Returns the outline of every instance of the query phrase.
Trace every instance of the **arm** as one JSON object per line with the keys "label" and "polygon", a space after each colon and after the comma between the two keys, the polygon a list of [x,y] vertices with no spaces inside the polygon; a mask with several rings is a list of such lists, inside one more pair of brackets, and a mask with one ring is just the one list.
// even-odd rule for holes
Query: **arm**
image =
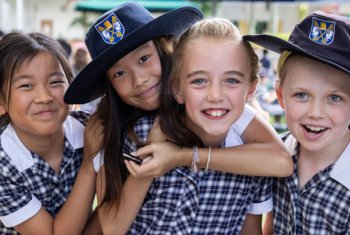
{"label": "arm", "polygon": [[241,230],[240,235],[249,235],[253,234],[256,235],[260,235],[262,234],[261,223],[261,215],[259,215],[247,214]]}
{"label": "arm", "polygon": [[[245,144],[239,146],[224,148],[213,148],[211,151],[211,159],[209,168],[220,171],[256,176],[268,176],[285,177],[292,174],[293,168],[292,159],[283,144],[278,135],[268,122],[258,115],[256,115],[244,132],[242,136]],[[140,166],[130,162],[130,171],[133,175],[138,177],[145,176],[152,176],[157,177],[178,166],[190,166],[192,157],[192,149],[186,148],[181,148],[169,142],[162,142],[158,143],[153,143],[137,150],[134,155],[141,156],[153,155],[152,160]],[[208,148],[200,148],[198,151],[200,161],[198,162],[197,166],[205,169],[208,157]]]}
{"label": "arm", "polygon": [[43,207],[32,217],[19,225],[15,226],[15,230],[25,235],[48,234],[81,234],[81,232],[91,211],[91,209],[95,187],[96,175],[93,169],[89,155],[89,150],[84,151],[84,159],[79,171],[72,190],[63,206],[54,219]]}
{"label": "arm", "polygon": [[[154,178],[136,178],[132,176],[129,176],[123,185],[119,207],[117,208],[114,207],[110,208],[105,204],[98,208],[98,212],[103,232],[103,234],[107,235],[112,234],[125,234],[128,230],[132,224],[137,215],[139,210],[141,207],[145,197],[152,182]],[[105,187],[104,168],[103,166],[98,174],[98,177],[96,183],[96,188],[98,201],[99,205],[104,195]]]}
{"label": "arm", "polygon": [[86,224],[85,225],[83,232],[82,230],[82,235],[103,235],[101,226],[98,215],[98,211],[99,210],[95,209],[91,216],[89,218]]}
{"label": "arm", "polygon": [[268,213],[267,212],[265,219],[265,221],[263,225],[263,234],[266,235],[272,235],[273,233],[273,213],[272,211]]}

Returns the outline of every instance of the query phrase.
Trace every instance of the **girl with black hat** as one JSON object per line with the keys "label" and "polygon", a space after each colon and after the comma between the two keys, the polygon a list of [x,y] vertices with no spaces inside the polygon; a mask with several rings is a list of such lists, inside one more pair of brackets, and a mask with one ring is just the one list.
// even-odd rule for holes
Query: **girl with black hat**
{"label": "girl with black hat", "polygon": [[[167,13],[155,19],[149,12],[138,4],[130,2],[123,4],[100,17],[87,34],[86,41],[87,46],[93,59],[74,80],[65,96],[65,101],[72,104],[86,102],[103,95],[97,111],[92,120],[92,125],[102,125],[104,130],[104,141],[102,142],[103,158],[95,158],[96,170],[104,163],[98,174],[102,177],[97,179],[97,188],[99,204],[99,213],[104,232],[113,231],[123,231],[128,229],[154,177],[162,174],[178,165],[182,165],[203,167],[204,163],[195,159],[191,148],[179,150],[177,146],[167,141],[158,147],[171,149],[167,157],[154,155],[152,160],[140,167],[148,167],[149,180],[130,177],[124,162],[123,153],[130,153],[146,143],[148,134],[152,126],[160,104],[161,85],[169,76],[173,50],[176,43],[175,38],[181,34],[186,28],[202,17],[202,13],[194,7],[181,8]],[[215,149],[212,154],[218,156],[215,161],[219,170],[257,175],[265,175],[286,176],[292,171],[289,156],[279,141],[275,132],[259,117],[255,116],[245,134],[248,144],[244,147],[231,148],[226,151]],[[199,159],[208,153],[208,149],[201,148],[197,150]],[[266,161],[272,162],[269,166],[262,168],[258,167]],[[154,174],[154,170],[159,166],[161,170]],[[117,208],[124,213],[117,212]],[[129,206],[134,203],[133,209]]]}

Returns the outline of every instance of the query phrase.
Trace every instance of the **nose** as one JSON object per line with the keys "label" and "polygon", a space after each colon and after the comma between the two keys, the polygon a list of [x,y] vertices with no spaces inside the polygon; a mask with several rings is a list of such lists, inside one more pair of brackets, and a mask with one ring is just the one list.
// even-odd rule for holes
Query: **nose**
{"label": "nose", "polygon": [[214,84],[210,84],[208,90],[208,100],[209,102],[213,102],[215,103],[219,102],[223,100],[223,92],[220,85],[218,84],[212,83]]}
{"label": "nose", "polygon": [[36,95],[35,96],[34,102],[37,103],[48,103],[52,101],[53,99],[53,97],[50,91],[47,87],[38,87],[35,92]]}
{"label": "nose", "polygon": [[133,72],[133,87],[136,88],[141,87],[150,80],[150,78],[147,73],[144,73],[141,68],[141,70],[136,70],[138,71]]}
{"label": "nose", "polygon": [[310,104],[308,108],[308,115],[310,118],[317,119],[323,118],[325,114],[324,105],[319,101],[315,100],[312,102],[310,102]]}

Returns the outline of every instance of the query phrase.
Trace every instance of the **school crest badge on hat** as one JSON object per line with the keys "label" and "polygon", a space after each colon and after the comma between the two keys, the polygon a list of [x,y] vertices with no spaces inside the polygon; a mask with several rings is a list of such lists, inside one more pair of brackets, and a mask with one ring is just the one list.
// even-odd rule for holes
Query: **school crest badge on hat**
{"label": "school crest badge on hat", "polygon": [[118,42],[123,38],[124,34],[124,27],[123,25],[118,18],[114,13],[113,13],[109,15],[103,20],[98,24],[95,25],[96,30],[98,31],[104,41],[109,44],[114,44]]}
{"label": "school crest badge on hat", "polygon": [[349,58],[350,52],[350,18],[345,16],[333,14],[329,14],[319,11],[315,12],[311,13],[295,26],[287,42],[286,41],[276,36],[264,34],[256,35],[245,35],[243,38],[248,41],[255,43],[267,49],[280,53],[286,51],[299,54],[311,58],[329,65],[341,70],[350,75],[350,62]]}
{"label": "school crest badge on hat", "polygon": [[196,22],[204,17],[203,13],[196,7],[188,6],[172,10],[157,17],[153,16],[146,8],[139,3],[134,1],[128,2],[121,3],[121,4],[100,16],[87,32],[85,40],[86,45],[92,59],[76,77],[70,85],[64,96],[64,101],[69,104],[82,104],[98,98],[106,92],[105,84],[106,80],[106,71],[118,60],[143,44],[151,40],[161,37],[178,37],[189,27]]}
{"label": "school crest badge on hat", "polygon": [[310,39],[317,43],[325,45],[328,45],[333,42],[335,30],[335,25],[337,24],[333,21],[328,21],[320,19],[313,17],[312,20],[312,24],[309,36]]}

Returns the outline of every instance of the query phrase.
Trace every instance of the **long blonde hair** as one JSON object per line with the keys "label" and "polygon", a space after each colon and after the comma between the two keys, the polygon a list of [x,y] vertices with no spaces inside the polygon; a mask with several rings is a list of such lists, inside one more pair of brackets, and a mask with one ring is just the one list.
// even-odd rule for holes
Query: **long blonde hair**
{"label": "long blonde hair", "polygon": [[195,145],[202,146],[203,144],[199,137],[186,127],[181,118],[184,116],[185,112],[183,105],[179,105],[174,98],[173,90],[179,86],[180,74],[183,64],[185,53],[192,43],[200,38],[208,38],[230,40],[238,44],[241,44],[247,54],[251,69],[250,82],[253,83],[257,82],[260,65],[259,59],[251,45],[247,42],[243,40],[241,34],[236,26],[226,19],[220,18],[207,18],[197,22],[186,31],[180,38],[175,50],[173,60],[173,65],[168,83],[163,81],[161,95],[160,123],[163,131],[169,138],[178,144],[184,146],[191,147]]}

